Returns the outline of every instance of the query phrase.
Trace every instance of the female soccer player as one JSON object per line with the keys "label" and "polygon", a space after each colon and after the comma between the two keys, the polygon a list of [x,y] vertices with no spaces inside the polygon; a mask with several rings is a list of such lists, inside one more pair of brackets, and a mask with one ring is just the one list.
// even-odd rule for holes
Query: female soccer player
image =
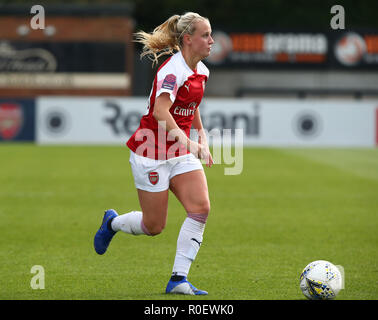
{"label": "female soccer player", "polygon": [[[177,249],[171,277],[166,288],[166,293],[177,293],[195,295],[206,295],[208,292],[195,288],[187,279],[189,269],[196,256],[202,242],[205,225],[210,209],[207,182],[200,159],[204,159],[207,166],[211,167],[213,163],[201,121],[199,107],[210,70],[200,61],[210,54],[211,46],[214,42],[211,35],[212,30],[208,19],[191,11],[181,16],[175,15],[156,28],[152,33],[138,32],[136,40],[144,45],[141,56],[148,56],[156,64],[159,57],[166,54],[171,55],[158,69],[149,98],[147,111],[141,120],[139,127],[126,144],[130,149],[130,162],[142,211],[133,211],[119,216],[113,209],[106,211],[100,228],[94,237],[94,246],[97,254],[104,254],[111,240],[118,230],[129,234],[154,236],[162,232],[166,224],[168,204],[168,193],[170,189],[186,210],[187,216],[180,230],[177,242]],[[190,130],[192,126],[198,131],[198,142],[190,139]]]}

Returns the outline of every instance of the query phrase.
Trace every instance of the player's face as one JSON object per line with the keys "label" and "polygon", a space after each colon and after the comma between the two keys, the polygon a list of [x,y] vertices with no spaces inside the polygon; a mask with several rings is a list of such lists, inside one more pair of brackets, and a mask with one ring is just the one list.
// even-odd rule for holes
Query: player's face
{"label": "player's face", "polygon": [[211,36],[212,31],[209,22],[206,20],[200,20],[196,22],[195,28],[195,32],[190,36],[191,40],[192,52],[196,55],[203,59],[209,56],[211,49],[211,45],[215,42]]}

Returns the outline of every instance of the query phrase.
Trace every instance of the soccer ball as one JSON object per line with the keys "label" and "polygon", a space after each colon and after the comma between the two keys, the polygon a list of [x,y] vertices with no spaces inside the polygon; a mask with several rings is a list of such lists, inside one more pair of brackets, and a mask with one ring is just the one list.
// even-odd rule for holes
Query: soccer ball
{"label": "soccer ball", "polygon": [[329,262],[324,260],[318,260],[308,264],[301,273],[300,278],[300,288],[302,292],[308,299],[313,300],[328,300],[333,299],[337,296],[343,285],[342,276],[341,272],[336,266]]}

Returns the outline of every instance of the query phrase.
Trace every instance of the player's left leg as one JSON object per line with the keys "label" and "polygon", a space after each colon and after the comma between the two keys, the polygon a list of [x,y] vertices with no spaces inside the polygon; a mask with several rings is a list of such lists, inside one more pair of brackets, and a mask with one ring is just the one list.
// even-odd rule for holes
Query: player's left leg
{"label": "player's left leg", "polygon": [[177,242],[177,249],[172,272],[172,276],[166,288],[166,293],[175,293],[200,295],[207,294],[207,291],[198,290],[187,281],[187,277],[190,267],[198,252],[202,242],[205,225],[210,209],[210,203],[209,199],[207,182],[203,169],[188,172],[174,176],[170,181],[170,188],[177,198],[182,204],[187,212],[187,216],[180,230]]}

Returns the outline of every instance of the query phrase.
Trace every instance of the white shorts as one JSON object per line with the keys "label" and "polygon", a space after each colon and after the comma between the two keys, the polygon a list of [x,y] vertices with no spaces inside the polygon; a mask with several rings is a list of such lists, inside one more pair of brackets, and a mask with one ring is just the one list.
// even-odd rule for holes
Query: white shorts
{"label": "white shorts", "polygon": [[196,170],[204,170],[200,160],[196,158],[193,154],[189,154],[169,159],[170,160],[157,160],[137,155],[132,151],[130,149],[130,162],[136,188],[139,189],[151,192],[161,192],[169,189],[170,180],[176,175]]}

